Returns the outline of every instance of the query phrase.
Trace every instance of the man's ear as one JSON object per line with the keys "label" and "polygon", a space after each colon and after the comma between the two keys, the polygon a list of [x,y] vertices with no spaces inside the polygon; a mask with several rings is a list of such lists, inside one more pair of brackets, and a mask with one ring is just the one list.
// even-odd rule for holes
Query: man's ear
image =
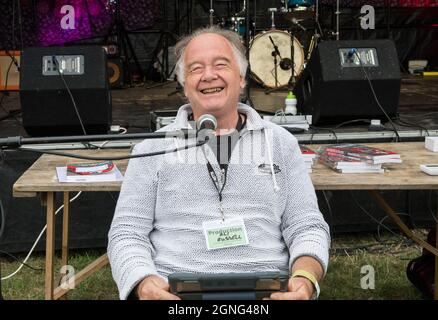
{"label": "man's ear", "polygon": [[240,77],[240,88],[243,90],[244,89],[246,85],[246,81],[245,77],[241,76]]}

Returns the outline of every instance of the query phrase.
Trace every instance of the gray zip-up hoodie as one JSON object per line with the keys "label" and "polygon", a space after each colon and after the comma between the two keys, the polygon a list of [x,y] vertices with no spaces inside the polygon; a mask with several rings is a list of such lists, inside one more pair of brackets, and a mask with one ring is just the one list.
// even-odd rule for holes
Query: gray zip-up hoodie
{"label": "gray zip-up hoodie", "polygon": [[[244,221],[249,241],[248,245],[212,250],[207,249],[202,227],[203,222],[221,219],[218,193],[210,177],[206,165],[206,157],[220,177],[220,168],[216,157],[208,146],[194,148],[160,156],[131,159],[127,168],[109,235],[108,254],[114,278],[118,286],[121,299],[125,299],[138,282],[148,275],[159,275],[165,278],[174,272],[220,273],[267,271],[288,271],[297,257],[305,255],[315,257],[327,271],[330,240],[329,229],[319,210],[314,189],[303,160],[296,138],[284,129],[261,118],[256,111],[244,104],[238,104],[238,111],[247,115],[246,127],[241,131],[241,136],[231,154],[222,204],[225,218],[241,217]],[[146,140],[134,147],[133,154],[144,153],[180,147],[195,142],[181,138],[154,139]],[[184,105],[179,109],[175,122],[160,130],[171,131],[191,127],[187,118],[192,113],[190,105]]]}

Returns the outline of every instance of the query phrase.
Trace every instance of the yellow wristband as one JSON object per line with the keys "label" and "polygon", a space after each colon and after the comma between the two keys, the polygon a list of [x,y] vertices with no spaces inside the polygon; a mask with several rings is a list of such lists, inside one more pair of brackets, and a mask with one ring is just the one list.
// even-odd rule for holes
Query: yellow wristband
{"label": "yellow wristband", "polygon": [[316,297],[314,298],[318,298],[320,293],[320,290],[318,282],[315,276],[309,272],[305,270],[301,269],[297,269],[299,270],[294,271],[292,275],[292,278],[297,277],[303,277],[307,279],[312,283],[314,287],[316,292]]}

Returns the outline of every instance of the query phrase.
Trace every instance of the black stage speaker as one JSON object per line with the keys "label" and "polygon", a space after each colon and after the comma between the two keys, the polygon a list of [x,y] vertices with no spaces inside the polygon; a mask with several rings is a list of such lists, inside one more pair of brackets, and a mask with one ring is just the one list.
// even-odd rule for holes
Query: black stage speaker
{"label": "black stage speaker", "polygon": [[[20,97],[23,121],[23,125],[29,135],[33,136],[78,135],[84,134],[79,119],[70,96],[62,79],[57,69],[58,64],[62,70],[65,81],[72,94],[87,134],[94,134],[107,133],[112,120],[112,113],[111,94],[109,89],[106,53],[101,46],[73,46],[71,47],[58,47],[28,48],[23,51],[21,62]],[[58,63],[53,62],[53,58],[57,59]]]}
{"label": "black stage speaker", "polygon": [[[400,92],[401,80],[398,58],[394,43],[389,40],[344,40],[340,41],[326,41],[319,43],[313,52],[306,68],[298,80],[294,89],[297,100],[297,110],[303,114],[312,115],[313,124],[326,123],[330,124],[362,118],[388,120],[376,102],[363,69],[365,70],[374,88],[377,98],[387,114],[392,118],[396,116],[397,112]],[[361,57],[361,64],[357,55]]]}

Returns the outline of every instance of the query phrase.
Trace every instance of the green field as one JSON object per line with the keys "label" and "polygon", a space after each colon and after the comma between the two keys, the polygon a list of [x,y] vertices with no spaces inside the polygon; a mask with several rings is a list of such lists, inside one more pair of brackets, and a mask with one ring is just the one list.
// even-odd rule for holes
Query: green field
{"label": "green field", "polygon": [[[333,237],[329,268],[326,276],[321,285],[321,299],[422,299],[422,295],[409,281],[406,276],[406,267],[409,261],[421,254],[420,248],[400,236],[391,235],[377,241],[374,234],[366,233],[365,234],[339,235]],[[36,253],[26,263],[37,270],[24,267],[12,278],[2,281],[3,293],[4,298],[8,300],[23,299],[44,299],[44,253]],[[107,266],[78,285],[68,295],[68,299],[87,300],[103,299],[108,300],[118,299],[118,292],[112,277],[110,268]],[[103,248],[98,250],[75,250],[70,252],[70,263],[75,269],[79,270],[104,253]],[[9,257],[1,256],[2,278],[15,271],[20,263]],[[366,282],[363,277],[371,276],[370,270],[374,270],[374,289],[370,288],[371,281]],[[424,239],[426,231],[420,230],[415,232]],[[361,288],[361,279],[369,288]],[[25,259],[25,254],[16,255],[21,260]],[[59,263],[54,270],[60,270]],[[56,279],[60,279],[59,274]]]}

